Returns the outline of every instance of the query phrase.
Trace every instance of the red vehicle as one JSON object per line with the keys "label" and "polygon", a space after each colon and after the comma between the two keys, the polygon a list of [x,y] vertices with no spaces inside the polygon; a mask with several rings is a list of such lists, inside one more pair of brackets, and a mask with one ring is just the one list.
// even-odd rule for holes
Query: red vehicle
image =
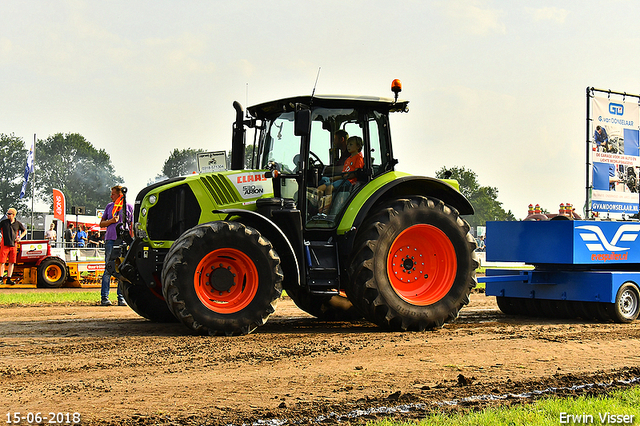
{"label": "red vehicle", "polygon": [[69,275],[67,266],[64,260],[57,256],[51,254],[51,249],[48,240],[25,240],[18,243],[18,251],[17,260],[14,269],[14,276],[22,276],[21,282],[25,284],[37,284],[38,287],[53,288],[60,287],[66,283]]}

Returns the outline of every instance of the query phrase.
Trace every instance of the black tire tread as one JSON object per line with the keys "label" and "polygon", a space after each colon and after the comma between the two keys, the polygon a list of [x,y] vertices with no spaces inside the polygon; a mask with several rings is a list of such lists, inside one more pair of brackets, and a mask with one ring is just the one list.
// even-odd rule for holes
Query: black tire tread
{"label": "black tire tread", "polygon": [[[37,269],[37,286],[43,288],[59,288],[67,282],[68,276],[68,272],[66,264],[61,258],[51,256],[45,259],[40,264]],[[61,277],[55,282],[51,282],[45,275],[44,271],[50,264],[55,264],[61,269],[62,273]]]}
{"label": "black tire tread", "polygon": [[[237,222],[217,221],[199,225],[185,232],[172,246],[166,256],[162,271],[163,295],[170,310],[176,318],[197,334],[224,335],[235,335],[248,334],[266,322],[270,315],[274,313],[282,291],[283,275],[279,259],[270,242],[255,229]],[[261,250],[269,261],[269,267],[273,273],[273,288],[269,290],[269,301],[263,309],[251,309],[250,306],[242,310],[238,318],[231,320],[227,319],[218,321],[214,319],[210,325],[203,324],[196,319],[187,305],[179,285],[181,268],[191,262],[188,258],[190,250],[211,246],[222,241],[230,241],[235,238],[245,238]]]}
{"label": "black tire tread", "polygon": [[[474,251],[476,247],[475,239],[469,233],[469,226],[459,215],[456,209],[445,204],[439,199],[416,196],[392,200],[388,207],[382,207],[365,222],[359,231],[354,244],[354,251],[349,268],[350,280],[346,287],[347,296],[366,318],[384,328],[400,330],[422,330],[438,328],[445,323],[456,319],[461,308],[469,303],[469,295],[476,284],[475,271],[479,265]],[[374,278],[374,257],[381,238],[396,217],[417,212],[431,212],[437,210],[439,216],[448,218],[457,228],[457,232],[464,236],[468,253],[461,255],[468,258],[469,267],[465,277],[461,278],[463,288],[458,289],[461,295],[453,300],[447,296],[433,305],[421,309],[422,315],[404,315],[389,305],[380,292]]]}
{"label": "black tire tread", "polygon": [[154,294],[143,281],[132,283],[122,280],[118,280],[118,285],[125,300],[130,308],[139,315],[153,322],[162,323],[166,323],[177,322],[177,319],[168,306],[165,300]]}

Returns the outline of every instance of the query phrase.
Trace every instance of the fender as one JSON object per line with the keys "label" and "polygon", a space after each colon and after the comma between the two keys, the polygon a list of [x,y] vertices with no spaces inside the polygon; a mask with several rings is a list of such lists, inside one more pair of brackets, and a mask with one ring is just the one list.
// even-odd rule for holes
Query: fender
{"label": "fender", "polygon": [[253,211],[241,209],[222,209],[211,212],[217,214],[226,214],[225,220],[230,220],[233,216],[242,218],[237,221],[249,226],[256,222],[259,226],[253,226],[273,244],[274,248],[281,259],[287,259],[292,261],[282,261],[281,266],[285,275],[285,281],[290,285],[300,286],[300,270],[298,258],[289,240],[278,225],[266,217]]}
{"label": "fender", "polygon": [[434,178],[415,176],[400,172],[388,172],[370,182],[359,191],[349,204],[337,228],[338,235],[343,235],[354,227],[358,227],[367,215],[369,211],[377,202],[389,197],[398,197],[416,195],[426,195],[439,199],[458,210],[459,214],[464,215],[474,214],[474,209],[468,200],[453,186],[445,181]]}
{"label": "fender", "polygon": [[40,266],[43,262],[45,260],[52,258],[56,258],[63,262],[63,263],[68,270],[68,267],[66,261],[59,256],[53,255],[48,255],[48,256],[38,259],[38,260],[35,265],[36,267]]}
{"label": "fender", "polygon": [[474,214],[473,206],[455,187],[445,181],[434,178],[410,175],[406,173],[391,171],[380,176],[363,187],[352,200],[346,210],[337,228],[337,234],[343,238],[341,246],[346,252],[350,252],[356,233],[351,231],[357,229],[369,214],[369,212],[377,203],[384,202],[385,199],[416,195],[433,197],[458,210],[458,214],[465,215]]}

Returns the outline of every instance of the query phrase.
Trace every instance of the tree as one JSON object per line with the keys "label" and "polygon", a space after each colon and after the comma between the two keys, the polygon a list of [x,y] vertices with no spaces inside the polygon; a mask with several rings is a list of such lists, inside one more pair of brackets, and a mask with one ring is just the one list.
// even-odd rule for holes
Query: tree
{"label": "tree", "polygon": [[[24,177],[24,173],[27,156],[27,151],[23,140],[13,134],[10,135],[0,134],[0,160],[0,212],[3,213],[10,207],[16,208],[20,214],[25,214],[28,209],[28,205],[26,201],[26,197],[21,200],[19,196]],[[30,185],[27,188],[27,194],[30,194]]]}
{"label": "tree", "polygon": [[[257,149],[258,147],[251,144],[245,145],[244,165],[245,169],[250,169],[252,166],[252,162],[254,155],[254,148]],[[232,152],[233,151],[229,150],[227,156],[226,163],[227,170],[231,170],[231,162]],[[257,165],[256,168],[260,168]]]}
{"label": "tree", "polygon": [[460,186],[460,191],[471,203],[475,210],[475,215],[464,216],[471,227],[484,226],[487,221],[497,220],[510,221],[516,220],[511,211],[506,212],[502,207],[502,203],[497,201],[498,193],[498,189],[494,187],[481,186],[478,182],[476,173],[463,167],[455,167],[449,168],[443,167],[436,172],[436,177],[441,179],[450,175],[450,178],[457,180]]}
{"label": "tree", "polygon": [[67,209],[71,206],[84,206],[87,214],[95,214],[97,208],[102,208],[109,200],[110,187],[123,182],[122,177],[116,175],[109,155],[104,149],[98,150],[80,134],[73,133],[67,134],[58,133],[43,140],[39,140],[36,145],[36,172],[38,177],[36,185],[38,194],[42,199],[52,202],[52,188],[58,188],[65,194]]}
{"label": "tree", "polygon": [[181,150],[176,148],[169,156],[165,162],[162,169],[162,173],[169,178],[190,174],[198,171],[197,164],[197,154],[206,152],[202,149],[195,149],[189,148]]}

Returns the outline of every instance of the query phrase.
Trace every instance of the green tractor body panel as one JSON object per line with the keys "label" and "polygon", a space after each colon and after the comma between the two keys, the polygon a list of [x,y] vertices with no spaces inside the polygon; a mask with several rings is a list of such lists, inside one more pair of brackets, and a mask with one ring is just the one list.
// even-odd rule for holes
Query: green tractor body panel
{"label": "green tractor body panel", "polygon": [[[241,171],[228,171],[186,176],[179,180],[163,184],[162,182],[145,194],[136,210],[137,230],[145,232],[152,247],[168,249],[181,233],[198,224],[224,219],[225,215],[214,211],[226,209],[256,210],[256,200],[260,198],[269,198],[273,196],[272,180],[265,177],[265,170],[243,170]],[[178,232],[172,232],[167,227],[174,229]]]}
{"label": "green tractor body panel", "polygon": [[400,177],[407,176],[411,176],[407,173],[399,172],[389,172],[368,183],[364,188],[362,188],[348,206],[340,223],[337,229],[337,234],[342,235],[349,231],[352,228],[357,216],[361,211],[365,203],[378,191],[387,184]]}
{"label": "green tractor body panel", "polygon": [[455,208],[462,214],[473,214],[473,207],[459,191],[459,185],[457,181],[452,179],[442,180],[412,175],[404,172],[395,171],[386,173],[373,180],[361,189],[349,204],[337,228],[337,235],[343,235],[359,224],[357,218],[363,218],[371,205],[384,197],[418,194],[428,194],[436,196]]}

